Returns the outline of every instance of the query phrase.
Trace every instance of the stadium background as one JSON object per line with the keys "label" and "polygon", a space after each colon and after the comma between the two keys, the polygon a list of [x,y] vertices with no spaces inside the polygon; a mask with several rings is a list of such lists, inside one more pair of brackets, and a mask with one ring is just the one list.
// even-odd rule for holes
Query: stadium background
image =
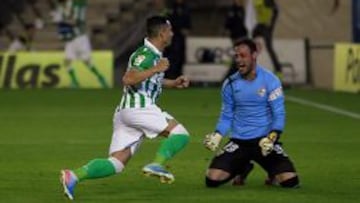
{"label": "stadium background", "polygon": [[[275,30],[275,46],[279,51],[279,59],[289,59],[292,65],[285,78],[292,84],[292,88],[286,91],[287,98],[286,102],[288,115],[286,131],[283,137],[286,149],[296,162],[302,181],[302,188],[294,191],[265,187],[263,183],[265,174],[257,166],[245,187],[238,188],[228,185],[218,190],[207,190],[203,185],[204,171],[212,154],[201,147],[202,136],[212,130],[220,108],[219,87],[210,85],[218,83],[226,67],[226,57],[213,64],[199,64],[195,59],[187,64],[194,68],[212,67],[211,71],[203,72],[206,77],[192,78],[198,80],[197,87],[180,91],[166,90],[160,101],[162,106],[171,112],[188,127],[193,136],[190,146],[172,162],[172,169],[178,178],[173,185],[161,185],[140,175],[140,168],[153,154],[160,141],[146,142],[123,174],[114,178],[88,182],[78,188],[77,193],[82,193],[78,200],[86,202],[185,202],[228,202],[233,201],[262,202],[271,200],[277,202],[359,202],[357,191],[360,186],[358,157],[360,153],[357,147],[360,143],[360,98],[358,93],[360,89],[359,46],[354,42],[356,30],[357,1],[343,0],[333,12],[333,0],[313,0],[296,1],[278,0],[280,14]],[[7,50],[10,40],[4,32],[0,35],[0,140],[0,202],[63,202],[57,176],[60,169],[66,166],[72,166],[93,157],[105,156],[110,139],[112,113],[121,96],[121,77],[125,69],[128,55],[142,40],[145,14],[150,13],[148,0],[89,0],[88,27],[94,50],[106,52],[112,59],[100,57],[98,66],[107,70],[113,84],[112,89],[100,89],[88,78],[89,89],[67,89],[63,84],[53,85],[43,74],[46,68],[52,67],[61,73],[61,58],[63,43],[58,38],[55,25],[45,20],[45,27],[36,31],[32,52],[27,53],[15,53],[16,61],[11,69],[9,64],[10,56]],[[205,40],[210,49],[218,46],[207,42],[219,40],[220,45],[226,44],[228,39],[220,34],[226,7],[231,1],[195,1],[188,1],[192,11],[193,26],[189,39],[201,44]],[[5,26],[14,33],[21,33],[23,29],[17,16],[12,16]],[[37,0],[36,5],[46,19],[51,9],[47,0]],[[27,21],[37,20],[29,6],[20,11]],[[30,59],[23,58],[22,54],[31,54]],[[59,73],[60,78],[64,77],[65,84],[67,75]],[[296,49],[288,45],[297,42]],[[36,63],[25,71],[20,70]],[[291,56],[281,56],[282,51]],[[293,78],[305,76],[298,81]],[[264,63],[269,63],[264,55]]]}

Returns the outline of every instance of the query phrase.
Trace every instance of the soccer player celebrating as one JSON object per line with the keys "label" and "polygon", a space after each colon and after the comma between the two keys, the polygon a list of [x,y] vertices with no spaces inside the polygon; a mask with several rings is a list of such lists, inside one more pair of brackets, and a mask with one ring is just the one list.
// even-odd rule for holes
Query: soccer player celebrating
{"label": "soccer player celebrating", "polygon": [[206,135],[204,142],[205,147],[213,151],[217,149],[222,138],[230,132],[231,133],[229,142],[222,148],[212,160],[206,174],[206,187],[217,187],[229,181],[239,174],[246,172],[253,161],[259,164],[268,174],[271,180],[286,188],[294,188],[299,186],[299,179],[292,162],[281,146],[279,142],[280,135],[283,130],[285,123],[285,118],[284,97],[280,81],[275,75],[256,63],[257,54],[256,45],[251,39],[242,39],[234,44],[235,55],[238,71],[226,79],[223,85],[222,92],[222,107],[219,119],[214,133]]}
{"label": "soccer player celebrating", "polygon": [[86,33],[86,14],[87,0],[59,0],[58,12],[60,12],[62,17],[58,25],[58,32],[61,39],[65,41],[65,65],[69,74],[71,81],[71,87],[76,88],[80,85],[78,81],[73,67],[72,66],[72,62],[78,59],[82,60],[87,67],[97,78],[102,87],[107,88],[108,86],[105,79],[97,69],[91,60],[91,52],[92,50],[88,35]]}
{"label": "soccer player celebrating", "polygon": [[162,52],[169,44],[173,35],[172,29],[169,22],[165,17],[155,16],[147,19],[147,37],[144,41],[144,45],[136,50],[130,57],[127,71],[123,77],[124,89],[122,98],[114,113],[112,139],[109,150],[109,158],[105,159],[94,159],[87,164],[74,170],[61,170],[61,182],[63,186],[65,195],[70,199],[74,199],[74,189],[76,184],[86,179],[92,179],[110,176],[123,171],[126,164],[134,154],[145,137],[152,139],[159,136],[167,137],[160,146],[153,162],[143,167],[144,174],[160,178],[160,181],[164,183],[170,183],[175,180],[174,176],[164,168],[164,163],[170,159],[185,147],[189,140],[189,134],[183,125],[177,122],[172,116],[167,113],[162,111],[155,103],[157,99],[162,91],[162,86],[173,88],[186,88],[189,84],[189,80],[184,76],[180,76],[174,80],[164,79],[164,71],[168,69],[170,63],[167,59],[162,57]]}

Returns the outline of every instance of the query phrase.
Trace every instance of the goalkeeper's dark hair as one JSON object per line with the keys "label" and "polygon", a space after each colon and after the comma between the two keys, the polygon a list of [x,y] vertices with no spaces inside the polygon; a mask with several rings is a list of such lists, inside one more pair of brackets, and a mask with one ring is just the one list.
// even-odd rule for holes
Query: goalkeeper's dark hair
{"label": "goalkeeper's dark hair", "polygon": [[253,53],[257,51],[257,47],[255,42],[252,39],[244,37],[245,38],[241,38],[235,41],[234,44],[234,48],[241,45],[245,45],[249,47],[251,53]]}
{"label": "goalkeeper's dark hair", "polygon": [[151,38],[157,36],[162,28],[166,25],[170,25],[168,24],[170,23],[168,19],[162,16],[153,16],[147,19],[146,29],[147,31],[147,36]]}

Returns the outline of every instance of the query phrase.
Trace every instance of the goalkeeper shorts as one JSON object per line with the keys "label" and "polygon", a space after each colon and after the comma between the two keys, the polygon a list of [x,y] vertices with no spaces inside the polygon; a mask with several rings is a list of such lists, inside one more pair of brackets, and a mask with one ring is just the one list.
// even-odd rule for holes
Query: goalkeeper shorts
{"label": "goalkeeper shorts", "polygon": [[237,175],[242,173],[242,171],[246,170],[247,165],[252,161],[257,162],[270,176],[274,176],[281,173],[286,172],[296,172],[294,165],[287,154],[286,154],[281,145],[281,143],[275,143],[274,150],[267,156],[263,156],[261,152],[261,148],[258,146],[259,138],[255,139],[247,140],[230,139],[212,160],[210,164],[209,168],[218,169],[224,170],[232,175]]}

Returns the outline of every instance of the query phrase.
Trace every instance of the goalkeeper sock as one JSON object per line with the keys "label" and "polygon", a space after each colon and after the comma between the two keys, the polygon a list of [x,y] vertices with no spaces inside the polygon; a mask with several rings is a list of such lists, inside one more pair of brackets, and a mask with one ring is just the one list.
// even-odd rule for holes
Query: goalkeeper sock
{"label": "goalkeeper sock", "polygon": [[87,179],[92,179],[101,178],[113,175],[117,173],[120,173],[124,168],[124,166],[122,162],[113,157],[111,157],[107,159],[96,159],[92,160],[87,164],[77,169],[73,170],[74,173],[80,182],[81,181]]}
{"label": "goalkeeper sock", "polygon": [[68,72],[70,76],[71,82],[72,87],[76,88],[79,87],[79,84],[76,77],[74,69],[70,67],[69,69],[68,67]]}
{"label": "goalkeeper sock", "polygon": [[94,65],[89,65],[91,66],[88,66],[91,72],[95,74],[97,77],[100,83],[103,88],[107,88],[108,86],[105,79],[97,69]]}
{"label": "goalkeeper sock", "polygon": [[154,160],[154,163],[163,164],[168,160],[171,159],[171,158],[185,147],[189,141],[189,135],[185,134],[171,134],[167,139],[163,140],[163,141],[160,147],[157,152],[156,156]]}

